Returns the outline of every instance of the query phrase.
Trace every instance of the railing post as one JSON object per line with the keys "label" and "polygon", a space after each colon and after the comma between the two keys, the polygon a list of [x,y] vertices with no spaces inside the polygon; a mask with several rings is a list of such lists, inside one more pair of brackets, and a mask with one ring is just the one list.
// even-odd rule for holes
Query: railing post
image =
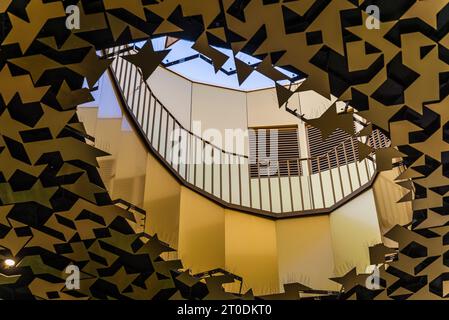
{"label": "railing post", "polygon": [[[117,79],[119,83],[119,85],[122,81],[123,68],[124,60],[120,57],[115,58],[117,59],[117,69],[120,65],[119,72]],[[122,87],[121,90],[123,93]]]}
{"label": "railing post", "polygon": [[[287,169],[289,185],[289,192],[291,204],[291,211],[294,211],[294,205],[293,196],[291,176],[290,160],[287,160]],[[298,178],[300,179],[299,169],[298,172]],[[299,161],[298,159],[297,161]],[[301,181],[300,182],[301,184]]]}
{"label": "railing post", "polygon": [[268,176],[267,179],[269,191],[269,196],[270,212],[274,211],[273,210],[272,195],[271,181],[271,177],[272,177],[270,169],[271,167],[271,160],[268,160],[268,168],[267,172]]}
{"label": "railing post", "polygon": [[194,167],[194,179],[193,183],[196,187],[197,173],[197,146],[196,137],[194,137],[194,159],[193,163]]}
{"label": "railing post", "polygon": [[342,197],[343,198],[345,197],[345,193],[344,188],[342,177],[340,164],[339,157],[338,146],[333,150],[335,150],[337,166],[338,170],[340,184]]}
{"label": "railing post", "polygon": [[158,99],[153,99],[153,116],[152,120],[151,137],[150,142],[154,149],[154,146],[155,148],[153,141],[154,143],[154,136],[155,126],[156,108],[156,100]]}
{"label": "railing post", "polygon": [[281,167],[279,159],[277,162],[278,168],[278,182],[279,186],[280,208],[281,213],[283,213],[284,212],[283,207],[283,196],[282,191],[281,174]]}
{"label": "railing post", "polygon": [[[313,188],[312,174],[309,174],[308,178],[309,182],[309,188],[311,204],[311,209],[314,210],[316,208],[315,205],[314,197]],[[312,165],[311,160],[309,164],[310,165]],[[313,173],[313,170],[312,171]]]}
{"label": "railing post", "polygon": [[158,103],[160,111],[159,123],[158,128],[158,146],[157,150],[159,154],[161,150],[161,141],[162,125],[163,111],[162,106]]}
{"label": "railing post", "polygon": [[318,168],[319,174],[320,188],[322,197],[323,207],[324,208],[326,207],[324,191],[322,176],[321,165],[320,157],[317,158],[318,162]]}
{"label": "railing post", "polygon": [[249,192],[250,208],[253,208],[252,191],[252,180],[250,164],[249,157],[248,159],[247,167],[248,169],[248,176],[249,188]]}
{"label": "railing post", "polygon": [[203,139],[202,141],[202,148],[201,152],[202,160],[202,174],[203,178],[202,180],[203,190],[206,191],[206,184],[205,186],[206,180],[206,163],[205,159],[206,155],[205,153],[206,149],[206,145]]}
{"label": "railing post", "polygon": [[166,117],[165,132],[165,140],[164,153],[164,157],[167,161],[168,153],[168,142],[169,128],[168,130],[169,124],[169,115],[170,114],[166,113]]}
{"label": "railing post", "polygon": [[223,161],[223,152],[224,151],[220,150],[220,199],[224,200],[223,199],[223,174],[222,169],[224,164]]}
{"label": "railing post", "polygon": [[332,190],[333,198],[333,204],[337,203],[336,202],[336,195],[334,183],[333,175],[332,171],[333,169],[331,164],[330,157],[329,153],[327,153],[327,157],[329,170],[331,181]]}
{"label": "railing post", "polygon": [[181,129],[181,130],[184,136],[185,133],[185,137],[183,136],[184,140],[185,139],[186,147],[185,158],[186,156],[185,163],[185,173],[187,181],[190,182],[191,178],[190,168],[191,162],[191,140],[184,129]]}
{"label": "railing post", "polygon": [[239,183],[239,194],[240,202],[239,200],[240,206],[241,206],[243,202],[242,198],[243,194],[242,189],[242,185],[241,168],[241,159],[239,155],[237,158],[238,160],[238,164],[237,162],[238,167]]}
{"label": "railing post", "polygon": [[[150,119],[151,103],[151,94],[150,97],[150,101],[147,101],[148,97],[148,91],[146,85],[144,87],[144,105],[146,113],[146,114],[143,115],[146,116],[146,126],[145,133],[147,138],[149,138]],[[148,108],[145,107],[148,106]]]}
{"label": "railing post", "polygon": [[367,180],[369,181],[371,180],[371,176],[368,163],[368,159],[364,159],[365,168],[367,175]]}
{"label": "railing post", "polygon": [[[128,74],[128,69],[132,67],[130,65],[127,61],[125,64],[125,72],[124,85],[125,97],[128,108],[130,107],[129,100],[129,91],[131,86],[130,79],[131,75],[130,71]],[[132,111],[132,107],[131,109],[131,113]]]}
{"label": "railing post", "polygon": [[262,197],[261,184],[260,167],[260,162],[258,158],[257,161],[257,168],[258,178],[259,192],[259,196],[260,210],[262,210],[263,206]]}
{"label": "railing post", "polygon": [[352,182],[352,178],[350,172],[349,163],[348,159],[345,145],[343,143],[343,148],[345,160],[346,168],[347,168],[348,178],[349,180],[351,193],[355,192],[354,191]]}
{"label": "railing post", "polygon": [[214,188],[215,190],[214,185],[215,165],[215,147],[211,147],[211,160],[212,158],[211,165],[211,185],[212,195],[214,195],[215,197]]}
{"label": "railing post", "polygon": [[359,160],[359,156],[356,152],[354,144],[354,140],[352,138],[350,139],[353,152],[355,163],[357,174],[359,185],[360,188],[362,186],[360,174],[359,169],[359,163],[358,158]]}
{"label": "railing post", "polygon": [[[134,81],[134,87],[128,91],[131,93],[130,99],[130,101],[132,97],[132,103],[131,101],[130,105],[132,108],[133,114],[135,111],[135,116],[138,122],[139,110],[139,105],[136,106],[136,108],[134,107],[135,103],[136,94],[135,89],[137,81],[138,76],[138,72],[137,67],[135,67],[131,66],[131,69],[130,80],[132,76],[132,70],[136,69],[135,70]],[[130,81],[130,85],[131,87],[131,83]],[[135,109],[137,110],[134,110]]]}
{"label": "railing post", "polygon": [[[299,180],[299,184],[301,200],[302,210],[305,210],[304,198],[302,182],[302,175],[298,175]],[[301,160],[297,159],[297,161],[298,167],[302,168],[302,165]]]}
{"label": "railing post", "polygon": [[229,186],[229,195],[230,203],[232,204],[232,172],[231,173],[232,169],[231,158],[230,154],[228,154],[228,160],[229,158],[228,166],[228,170],[229,182],[228,180]]}

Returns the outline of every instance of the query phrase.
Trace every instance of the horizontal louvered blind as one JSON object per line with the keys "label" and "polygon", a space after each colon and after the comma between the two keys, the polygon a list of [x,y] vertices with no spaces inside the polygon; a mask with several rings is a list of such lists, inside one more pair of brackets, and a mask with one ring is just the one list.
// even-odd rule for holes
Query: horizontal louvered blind
{"label": "horizontal louvered blind", "polygon": [[312,173],[316,173],[347,164],[355,162],[358,157],[357,143],[353,140],[349,134],[339,128],[331,134],[327,139],[323,141],[321,133],[319,129],[308,125],[307,130],[309,151],[311,159],[311,167]]}
{"label": "horizontal louvered blind", "polygon": [[[292,175],[293,176],[301,174],[301,165],[299,161],[300,155],[299,149],[298,132],[297,127],[288,127],[286,128],[256,128],[250,129],[249,137],[250,153],[250,171],[251,177],[284,176]],[[270,169],[266,168],[270,165]]]}
{"label": "horizontal louvered blind", "polygon": [[[310,156],[312,158],[311,165],[312,174],[320,172],[355,162],[359,160],[358,151],[358,144],[356,138],[351,138],[349,134],[342,130],[338,129],[333,133],[323,142],[320,130],[309,125],[307,128],[308,141]],[[386,148],[391,145],[391,141],[381,131],[376,129],[368,139],[368,145],[374,149]]]}

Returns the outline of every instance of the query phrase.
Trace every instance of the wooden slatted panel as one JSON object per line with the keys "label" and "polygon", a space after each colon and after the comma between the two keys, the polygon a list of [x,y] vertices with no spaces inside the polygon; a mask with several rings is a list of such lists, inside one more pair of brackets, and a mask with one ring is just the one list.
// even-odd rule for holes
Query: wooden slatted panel
{"label": "wooden slatted panel", "polygon": [[[298,134],[298,127],[283,127],[281,128],[256,128],[250,129],[249,137],[250,153],[250,171],[251,177],[255,178],[259,176],[263,177],[272,176],[278,176],[277,170],[267,173],[267,170],[262,170],[258,171],[258,162],[262,163],[267,160],[272,161],[272,165],[277,168],[279,163],[279,169],[280,176],[297,176],[302,173],[301,164],[297,162],[300,157]],[[271,141],[277,134],[277,149],[277,154],[270,154],[271,148],[276,141]],[[261,143],[265,143],[265,150],[263,150],[263,145]],[[262,169],[262,167],[259,163],[260,169]]]}

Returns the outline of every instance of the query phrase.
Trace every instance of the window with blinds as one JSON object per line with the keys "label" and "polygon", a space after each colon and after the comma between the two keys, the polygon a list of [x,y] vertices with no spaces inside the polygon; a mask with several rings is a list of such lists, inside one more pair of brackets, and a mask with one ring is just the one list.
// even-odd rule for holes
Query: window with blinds
{"label": "window with blinds", "polygon": [[297,127],[276,127],[274,128],[251,128],[249,131],[249,146],[250,174],[252,178],[276,176],[297,176],[301,174],[300,152]]}
{"label": "window with blinds", "polygon": [[338,129],[331,134],[327,139],[323,141],[321,131],[317,128],[308,125],[307,130],[309,153],[311,159],[310,163],[312,174],[316,173],[347,164],[355,162],[358,158],[358,151],[356,141],[352,140],[350,135],[341,129]]}
{"label": "window with blinds", "polygon": [[[359,161],[357,138],[352,138],[349,134],[342,130],[338,129],[333,133],[324,141],[323,140],[320,130],[309,125],[307,128],[308,143],[310,158],[313,158],[310,162],[311,170],[313,174]],[[386,148],[391,144],[389,139],[379,130],[373,130],[372,134],[368,139],[368,145],[375,149]]]}

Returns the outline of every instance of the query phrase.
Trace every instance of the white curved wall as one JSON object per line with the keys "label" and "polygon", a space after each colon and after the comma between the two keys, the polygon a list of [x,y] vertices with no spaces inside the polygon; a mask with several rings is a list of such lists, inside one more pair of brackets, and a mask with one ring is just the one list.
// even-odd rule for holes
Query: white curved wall
{"label": "white curved wall", "polygon": [[[197,132],[192,128],[195,134],[202,135],[205,140],[211,141],[210,137],[204,136],[204,131],[217,130],[224,138],[226,134],[226,130],[247,129],[246,93],[238,91],[194,83],[192,94],[192,126],[195,123],[201,123],[201,132]],[[232,150],[232,146],[222,145],[218,145],[216,141],[214,144],[223,149],[230,152],[246,153],[247,149],[239,150]]]}
{"label": "white curved wall", "polygon": [[164,68],[158,67],[147,81],[154,94],[160,101],[173,115],[185,128],[190,130],[191,126],[191,111],[192,89],[192,83],[184,78],[179,76],[172,72]]}
{"label": "white curved wall", "polygon": [[[275,88],[265,89],[246,92],[193,82],[167,69],[159,67],[148,80],[149,85],[157,97],[182,125],[193,131],[193,123],[200,121],[202,130],[214,129],[219,131],[224,138],[226,129],[245,129],[255,127],[285,126],[298,125],[301,150],[301,157],[308,157],[305,129],[304,123],[296,117],[289,113],[283,108],[278,107],[277,97]],[[312,91],[308,91],[294,94],[289,101],[288,107],[299,112],[309,118],[319,117],[333,102]],[[238,151],[225,145],[223,149],[230,152]],[[245,140],[245,154],[247,154],[247,140]]]}

